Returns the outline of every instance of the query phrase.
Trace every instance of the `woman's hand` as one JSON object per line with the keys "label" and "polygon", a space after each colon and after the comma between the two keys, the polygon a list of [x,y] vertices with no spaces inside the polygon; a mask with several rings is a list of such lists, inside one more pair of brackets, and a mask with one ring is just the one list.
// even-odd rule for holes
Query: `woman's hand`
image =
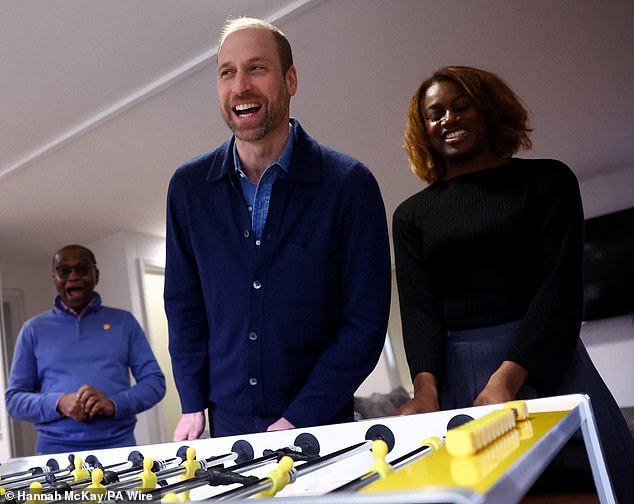
{"label": "woman's hand", "polygon": [[405,415],[438,411],[439,407],[436,378],[430,373],[424,372],[418,374],[414,380],[414,397],[396,410],[395,415]]}
{"label": "woman's hand", "polygon": [[440,410],[437,398],[423,396],[423,397],[416,396],[397,409],[395,413],[397,415],[406,415],[431,412]]}
{"label": "woman's hand", "polygon": [[474,401],[474,406],[478,406],[511,401],[515,399],[518,392],[526,380],[528,373],[523,367],[516,363],[511,361],[504,361],[496,371],[492,375],[486,385]]}

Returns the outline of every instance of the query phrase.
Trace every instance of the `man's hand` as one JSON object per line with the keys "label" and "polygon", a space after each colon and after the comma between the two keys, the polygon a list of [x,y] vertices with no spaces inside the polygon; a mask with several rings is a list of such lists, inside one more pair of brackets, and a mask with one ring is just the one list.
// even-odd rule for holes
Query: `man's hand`
{"label": "man's hand", "polygon": [[293,429],[296,427],[283,417],[282,417],[267,428],[267,432],[274,431]]}
{"label": "man's hand", "polygon": [[193,413],[186,413],[182,415],[175,429],[173,437],[173,441],[181,441],[198,439],[203,432],[206,424],[205,416],[204,412],[197,412]]}
{"label": "man's hand", "polygon": [[115,412],[115,408],[114,403],[99,390],[94,387],[88,385],[84,385],[77,391],[78,399],[82,404],[86,417],[91,418],[98,415],[109,417],[114,416]]}
{"label": "man's hand", "polygon": [[67,417],[71,418],[77,422],[81,422],[87,420],[82,402],[78,399],[78,393],[69,393],[61,395],[57,405],[57,411]]}

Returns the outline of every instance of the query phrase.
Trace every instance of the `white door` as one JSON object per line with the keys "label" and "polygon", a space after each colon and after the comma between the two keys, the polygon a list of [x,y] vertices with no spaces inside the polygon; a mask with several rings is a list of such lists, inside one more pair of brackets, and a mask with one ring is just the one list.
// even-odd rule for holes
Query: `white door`
{"label": "white door", "polygon": [[172,372],[171,362],[168,349],[168,335],[167,322],[163,302],[164,278],[164,268],[144,263],[142,268],[143,274],[143,296],[145,320],[145,326],[151,346],[159,364],[165,375],[166,383],[166,395],[159,405],[161,410],[162,424],[163,431],[162,436],[164,442],[172,441],[172,436],[181,413],[181,407]]}

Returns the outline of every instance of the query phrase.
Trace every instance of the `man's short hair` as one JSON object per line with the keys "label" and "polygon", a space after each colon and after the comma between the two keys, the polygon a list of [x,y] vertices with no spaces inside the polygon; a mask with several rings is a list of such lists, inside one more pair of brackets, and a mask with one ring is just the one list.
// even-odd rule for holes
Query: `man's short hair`
{"label": "man's short hair", "polygon": [[52,262],[52,268],[55,269],[56,261],[56,256],[61,253],[68,250],[81,250],[87,252],[91,260],[93,265],[96,266],[97,262],[94,254],[91,250],[84,246],[76,244],[72,244],[64,246],[60,249],[53,255]]}
{"label": "man's short hair", "polygon": [[219,53],[224,41],[228,35],[242,29],[251,28],[265,29],[272,33],[277,46],[279,56],[281,64],[283,75],[287,73],[289,68],[293,65],[292,49],[286,35],[273,25],[261,19],[246,17],[241,17],[228,19],[221,30],[218,48]]}

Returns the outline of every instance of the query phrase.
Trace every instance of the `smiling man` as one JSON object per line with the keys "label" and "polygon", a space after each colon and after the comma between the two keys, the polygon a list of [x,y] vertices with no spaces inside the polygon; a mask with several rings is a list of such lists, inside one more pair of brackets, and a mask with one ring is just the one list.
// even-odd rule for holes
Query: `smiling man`
{"label": "smiling man", "polygon": [[[101,305],[101,297],[94,290],[100,278],[94,254],[81,245],[69,245],[58,251],[53,258],[52,273],[53,282],[58,293],[53,310],[42,313],[24,324],[17,341],[8,386],[5,394],[8,413],[13,418],[34,423],[38,434],[36,453],[67,452],[135,445],[134,430],[136,414],[149,408],[161,400],[165,393],[165,380],[140,326],[130,312]],[[137,382],[131,387],[130,370]]]}
{"label": "smiling man", "polygon": [[219,110],[233,135],[225,144],[182,165],[174,174],[168,191],[165,305],[169,323],[170,353],[183,414],[174,434],[174,441],[198,438],[204,430],[207,410],[212,437],[309,426],[353,420],[353,394],[377,363],[385,339],[390,299],[390,256],[385,211],[378,185],[369,170],[359,161],[316,142],[289,113],[290,101],[297,91],[298,79],[288,38],[275,27],[257,19],[241,18],[226,23],[220,38],[217,74],[217,95]]}

